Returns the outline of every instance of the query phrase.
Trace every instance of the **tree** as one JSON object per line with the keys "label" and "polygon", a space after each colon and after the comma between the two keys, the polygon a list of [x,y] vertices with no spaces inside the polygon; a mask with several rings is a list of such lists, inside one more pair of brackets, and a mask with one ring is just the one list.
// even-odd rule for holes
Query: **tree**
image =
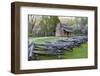
{"label": "tree", "polygon": [[87,27],[88,23],[88,18],[86,17],[77,17],[75,18],[76,24],[74,26],[74,33],[77,34],[87,34],[88,30],[88,25]]}
{"label": "tree", "polygon": [[60,21],[58,17],[56,16],[42,16],[42,19],[39,24],[41,28],[41,32],[45,33],[44,34],[44,36],[50,36],[55,35],[55,32],[56,26]]}
{"label": "tree", "polygon": [[36,17],[32,15],[28,15],[28,29],[29,33],[32,33],[32,29],[34,28],[36,21]]}

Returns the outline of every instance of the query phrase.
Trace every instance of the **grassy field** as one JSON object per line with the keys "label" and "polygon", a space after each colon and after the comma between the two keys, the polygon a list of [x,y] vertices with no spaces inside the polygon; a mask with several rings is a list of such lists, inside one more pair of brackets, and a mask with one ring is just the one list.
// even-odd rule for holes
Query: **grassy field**
{"label": "grassy field", "polygon": [[74,48],[72,52],[69,51],[65,52],[65,53],[62,57],[62,58],[66,59],[64,58],[69,59],[82,58],[87,58],[88,56],[88,47],[87,43],[82,44],[79,48]]}
{"label": "grassy field", "polygon": [[63,39],[67,38],[65,37],[55,37],[51,36],[49,37],[37,37],[33,38],[33,42],[37,44],[46,44],[44,43],[48,41],[52,42]]}
{"label": "grassy field", "polygon": [[[73,59],[86,58],[88,57],[88,45],[89,44],[86,43],[82,44],[80,47],[74,48],[73,47],[73,51],[66,51],[65,50],[64,55],[61,56],[61,59]],[[36,38],[33,38],[33,41],[36,43],[41,44],[39,43],[45,44],[45,41],[55,41],[60,39],[64,39],[66,37],[40,37]],[[40,57],[39,55],[39,60],[48,60],[57,59],[57,57],[52,55],[48,56],[50,55],[41,55]]]}

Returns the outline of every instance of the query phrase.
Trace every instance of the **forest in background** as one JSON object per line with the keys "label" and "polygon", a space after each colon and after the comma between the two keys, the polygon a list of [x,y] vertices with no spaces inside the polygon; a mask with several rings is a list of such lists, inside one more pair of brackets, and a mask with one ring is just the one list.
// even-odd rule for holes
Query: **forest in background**
{"label": "forest in background", "polygon": [[57,24],[61,23],[62,24],[66,24],[64,25],[72,27],[74,32],[72,32],[76,35],[77,34],[86,34],[87,36],[88,26],[88,18],[86,17],[70,17],[56,16],[52,16],[40,15],[42,16],[36,15],[28,15],[28,34],[30,38],[31,36],[34,37],[38,37],[51,36],[55,36],[56,30],[55,30],[57,26]]}

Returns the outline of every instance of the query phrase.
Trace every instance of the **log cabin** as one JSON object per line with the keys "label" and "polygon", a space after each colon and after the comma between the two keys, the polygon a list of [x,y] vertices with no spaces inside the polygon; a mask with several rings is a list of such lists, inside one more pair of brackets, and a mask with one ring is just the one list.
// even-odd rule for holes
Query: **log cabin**
{"label": "log cabin", "polygon": [[58,25],[57,23],[56,32],[56,36],[67,36],[68,37],[73,35],[73,28],[71,26],[64,24],[59,23]]}

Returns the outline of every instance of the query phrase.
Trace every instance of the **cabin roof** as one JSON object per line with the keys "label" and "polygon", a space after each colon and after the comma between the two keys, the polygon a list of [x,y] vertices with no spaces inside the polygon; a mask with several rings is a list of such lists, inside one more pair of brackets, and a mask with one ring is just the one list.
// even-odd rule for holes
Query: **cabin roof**
{"label": "cabin roof", "polygon": [[69,32],[73,32],[73,28],[72,27],[65,24],[61,24],[61,29],[62,27],[64,31]]}

